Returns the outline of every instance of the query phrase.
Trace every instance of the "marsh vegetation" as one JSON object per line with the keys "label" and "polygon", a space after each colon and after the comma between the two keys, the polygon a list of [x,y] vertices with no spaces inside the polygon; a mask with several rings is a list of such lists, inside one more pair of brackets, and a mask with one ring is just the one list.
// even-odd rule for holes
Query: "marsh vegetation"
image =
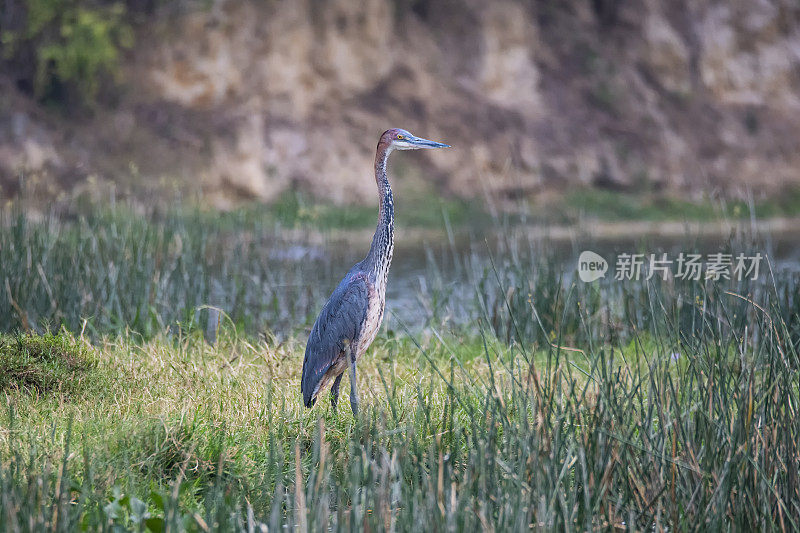
{"label": "marsh vegetation", "polygon": [[[0,415],[0,522],[17,531],[130,530],[173,531],[309,529],[431,530],[628,529],[798,529],[800,512],[800,298],[797,268],[774,258],[775,244],[742,231],[713,245],[686,236],[679,245],[687,251],[710,245],[729,252],[762,250],[770,257],[756,280],[602,280],[584,284],[574,275],[576,243],[555,247],[514,230],[498,218],[492,240],[467,227],[461,233],[443,216],[446,237],[438,242],[398,244],[398,263],[391,276],[387,323],[361,366],[362,414],[355,420],[344,405],[334,414],[326,400],[307,411],[299,400],[299,375],[307,327],[347,263],[358,259],[363,247],[342,245],[333,234],[301,240],[282,223],[239,211],[226,214],[179,210],[142,214],[120,207],[38,217],[8,210],[0,227],[2,335],[0,341],[2,411]],[[636,245],[656,253],[657,243]]]}

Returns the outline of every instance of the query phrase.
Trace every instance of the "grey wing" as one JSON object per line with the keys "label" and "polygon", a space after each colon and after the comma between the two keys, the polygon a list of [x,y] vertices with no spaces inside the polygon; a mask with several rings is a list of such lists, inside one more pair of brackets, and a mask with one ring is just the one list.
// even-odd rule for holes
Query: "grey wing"
{"label": "grey wing", "polygon": [[344,350],[344,340],[354,343],[360,333],[360,329],[366,317],[369,301],[369,285],[364,275],[352,276],[348,274],[335,290],[321,311],[314,325],[306,347],[302,373],[301,389],[305,406],[311,407],[315,388],[319,382]]}

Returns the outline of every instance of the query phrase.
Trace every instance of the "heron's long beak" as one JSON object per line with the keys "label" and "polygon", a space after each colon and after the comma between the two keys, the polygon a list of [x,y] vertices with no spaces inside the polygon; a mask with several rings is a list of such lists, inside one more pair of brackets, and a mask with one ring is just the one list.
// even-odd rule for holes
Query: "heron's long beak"
{"label": "heron's long beak", "polygon": [[436,148],[443,148],[450,147],[450,145],[429,140],[417,137],[415,137],[409,142],[416,147],[421,148],[425,148],[429,149]]}

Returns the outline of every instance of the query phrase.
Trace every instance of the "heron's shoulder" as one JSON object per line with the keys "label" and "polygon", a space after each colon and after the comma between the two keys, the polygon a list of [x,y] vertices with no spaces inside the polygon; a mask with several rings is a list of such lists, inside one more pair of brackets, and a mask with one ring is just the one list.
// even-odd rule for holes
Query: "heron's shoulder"
{"label": "heron's shoulder", "polygon": [[359,303],[366,300],[374,289],[367,273],[354,268],[346,274],[334,290],[323,309],[321,315],[333,313],[337,313],[342,306],[357,308]]}
{"label": "heron's shoulder", "polygon": [[374,286],[374,281],[366,270],[362,269],[360,264],[356,264],[342,279],[337,287],[334,291],[334,294],[339,293],[344,293],[361,289],[373,290]]}

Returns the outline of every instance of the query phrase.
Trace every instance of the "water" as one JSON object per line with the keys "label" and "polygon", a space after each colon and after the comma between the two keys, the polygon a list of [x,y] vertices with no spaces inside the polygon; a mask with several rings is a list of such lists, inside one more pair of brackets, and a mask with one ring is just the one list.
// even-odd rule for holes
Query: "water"
{"label": "water", "polygon": [[[556,261],[566,283],[579,282],[576,277],[579,254],[586,249],[602,255],[610,264],[607,276],[613,277],[616,257],[620,254],[666,254],[669,259],[675,260],[681,252],[706,255],[717,253],[743,253],[748,257],[760,253],[763,258],[759,276],[768,276],[770,267],[773,271],[800,272],[800,229],[767,233],[736,230],[724,235],[695,234],[673,235],[644,234],[623,236],[572,233],[568,235],[548,235],[537,229],[517,228],[510,230],[464,233],[449,237],[445,234],[427,234],[423,239],[398,232],[393,262],[387,289],[386,322],[389,329],[418,331],[434,317],[433,292],[445,292],[451,296],[450,306],[474,298],[476,269],[490,269],[508,262],[520,262],[534,268],[538,257]],[[337,242],[308,248],[309,257],[329,257],[331,262],[330,273],[341,276],[366,253],[369,243]],[[465,315],[467,306],[455,305],[450,320],[467,323],[472,317]],[[323,291],[328,293],[338,284],[338,279],[323,280],[329,285]]]}

